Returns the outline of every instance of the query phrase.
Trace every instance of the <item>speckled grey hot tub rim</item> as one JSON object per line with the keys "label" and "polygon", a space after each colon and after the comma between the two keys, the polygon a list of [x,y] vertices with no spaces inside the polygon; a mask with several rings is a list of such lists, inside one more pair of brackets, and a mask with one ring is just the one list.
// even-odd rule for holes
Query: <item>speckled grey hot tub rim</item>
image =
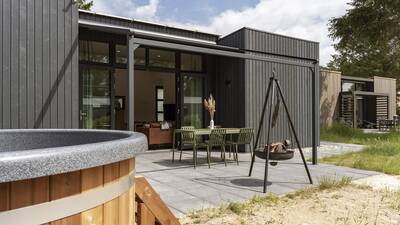
{"label": "speckled grey hot tub rim", "polygon": [[144,152],[148,149],[147,140],[146,136],[140,133],[127,131],[90,130],[80,129],[22,129],[20,130],[0,130],[0,134],[2,133],[17,134],[23,132],[41,132],[48,133],[51,139],[51,132],[65,133],[67,135],[72,132],[74,133],[79,132],[83,134],[90,132],[94,134],[98,133],[103,135],[108,133],[112,136],[118,135],[125,136],[120,138],[115,138],[112,140],[99,142],[58,147],[45,148],[26,150],[17,150],[2,152],[0,150],[0,183],[53,175],[80,170],[112,163],[125,160],[134,157],[138,154]]}

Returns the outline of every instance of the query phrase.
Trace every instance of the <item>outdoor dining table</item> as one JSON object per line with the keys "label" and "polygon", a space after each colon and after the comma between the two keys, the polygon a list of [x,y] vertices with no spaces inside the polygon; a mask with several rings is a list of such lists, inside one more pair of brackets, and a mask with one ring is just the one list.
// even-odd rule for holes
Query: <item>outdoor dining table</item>
{"label": "outdoor dining table", "polygon": [[[206,136],[211,134],[212,129],[206,128],[201,128],[199,129],[194,129],[194,131],[195,135],[200,136]],[[239,134],[240,132],[240,128],[224,128],[222,129],[226,129],[226,134],[228,135]],[[175,129],[173,136],[173,149],[175,149],[176,137],[176,135],[182,132],[184,130],[180,129]]]}

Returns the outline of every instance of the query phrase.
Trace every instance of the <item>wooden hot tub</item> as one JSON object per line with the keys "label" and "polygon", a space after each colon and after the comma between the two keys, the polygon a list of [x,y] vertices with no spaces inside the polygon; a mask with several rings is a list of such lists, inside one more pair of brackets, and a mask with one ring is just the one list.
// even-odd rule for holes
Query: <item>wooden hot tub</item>
{"label": "wooden hot tub", "polygon": [[107,225],[117,225],[134,224],[134,187],[135,155],[147,150],[147,138],[142,134],[133,132],[89,130],[0,130],[0,225],[7,224],[23,225],[36,224]]}

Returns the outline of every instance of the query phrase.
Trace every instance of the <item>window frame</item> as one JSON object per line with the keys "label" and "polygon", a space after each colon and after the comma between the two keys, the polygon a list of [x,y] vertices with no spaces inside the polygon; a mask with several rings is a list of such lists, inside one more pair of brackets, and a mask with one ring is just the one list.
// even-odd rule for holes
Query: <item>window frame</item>
{"label": "window frame", "polygon": [[[176,66],[177,62],[176,61],[176,55],[179,53],[176,51],[167,49],[150,47],[146,47],[146,65],[146,69],[156,71],[161,71],[159,72],[165,71],[169,71],[173,72],[177,69]],[[156,50],[170,52],[174,54],[174,64],[173,62],[174,67],[173,68],[157,66],[151,66],[150,63],[150,51],[152,50]]]}
{"label": "window frame", "polygon": [[98,62],[96,62],[88,60],[81,60],[80,57],[80,50],[78,54],[79,62],[80,64],[93,65],[112,65],[114,64],[113,59],[113,54],[112,52],[113,48],[112,45],[114,44],[108,41],[98,40],[94,40],[80,39],[79,42],[82,41],[93,42],[97,42],[105,44],[109,45],[108,46],[108,63]]}
{"label": "window frame", "polygon": [[[180,58],[179,66],[179,70],[186,73],[205,73],[206,69],[205,68],[205,64],[206,66],[204,59],[207,57],[204,57],[204,54],[196,53],[192,52],[188,52],[182,51],[183,52],[179,52]],[[182,70],[182,56],[183,54],[192,55],[196,55],[201,57],[201,69],[200,71],[186,70]]]}
{"label": "window frame", "polygon": [[[156,86],[155,87],[155,113],[156,121],[158,122],[162,122],[165,120],[163,119],[163,121],[159,121],[158,119],[158,115],[161,114],[163,115],[163,118],[164,118],[164,108],[162,108],[162,111],[159,111],[158,108],[158,103],[161,102],[162,102],[164,106],[165,100],[165,90],[163,86],[158,85]],[[163,97],[162,99],[158,98],[158,90],[162,90],[163,92]]]}

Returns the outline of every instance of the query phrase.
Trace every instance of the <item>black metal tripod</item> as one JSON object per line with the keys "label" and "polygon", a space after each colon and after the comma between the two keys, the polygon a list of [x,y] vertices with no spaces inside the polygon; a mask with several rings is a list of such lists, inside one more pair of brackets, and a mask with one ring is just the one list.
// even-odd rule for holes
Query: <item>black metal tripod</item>
{"label": "black metal tripod", "polygon": [[[274,70],[273,75],[270,79],[266,95],[264,102],[260,121],[254,145],[253,151],[256,151],[260,137],[262,127],[264,123],[264,118],[268,101],[271,95],[269,110],[269,118],[267,134],[267,146],[265,166],[264,183],[263,192],[266,193],[267,187],[268,172],[269,158],[269,154],[271,145],[270,141],[272,118],[272,113],[273,105],[275,97],[275,87],[277,90],[277,92],[281,98],[287,117],[289,124],[293,134],[303,162],[304,166],[308,176],[311,185],[313,183],[303,152],[296,132],[294,127],[293,122],[288,110],[287,106],[286,101],[283,95],[278,79],[275,78],[275,72]],[[251,164],[249,174],[251,176],[254,164],[255,158],[255,152],[253,152]]]}

